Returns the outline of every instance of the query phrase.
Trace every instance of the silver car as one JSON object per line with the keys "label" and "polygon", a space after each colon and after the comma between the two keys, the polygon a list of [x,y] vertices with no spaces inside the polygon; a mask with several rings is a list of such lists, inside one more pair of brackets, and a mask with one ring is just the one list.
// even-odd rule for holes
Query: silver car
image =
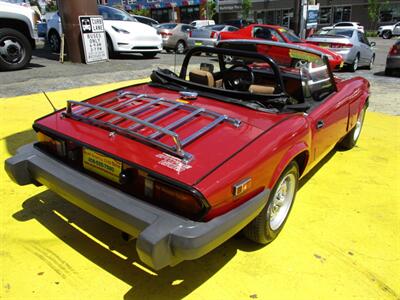
{"label": "silver car", "polygon": [[395,75],[396,71],[398,76],[399,74],[400,76],[400,40],[397,40],[391,48],[389,52],[387,57],[385,70],[385,74],[390,76]]}
{"label": "silver car", "polygon": [[365,66],[369,69],[371,69],[374,63],[375,55],[373,47],[375,46],[375,42],[369,42],[364,33],[356,29],[346,29],[342,28],[340,29],[336,28],[331,30],[324,34],[319,34],[308,37],[307,42],[326,48],[339,54],[343,57],[344,64],[347,66],[350,71],[355,72],[360,66]]}
{"label": "silver car", "polygon": [[188,44],[188,48],[190,49],[196,46],[207,46],[214,47],[218,39],[220,32],[230,31],[228,32],[238,31],[238,28],[233,26],[227,25],[209,25],[193,30],[189,33]]}
{"label": "silver car", "polygon": [[164,23],[157,26],[157,30],[160,35],[161,33],[163,43],[163,47],[167,52],[174,51],[180,54],[184,53],[187,49],[187,43],[188,35],[190,31],[195,29],[195,27],[187,24],[179,23]]}

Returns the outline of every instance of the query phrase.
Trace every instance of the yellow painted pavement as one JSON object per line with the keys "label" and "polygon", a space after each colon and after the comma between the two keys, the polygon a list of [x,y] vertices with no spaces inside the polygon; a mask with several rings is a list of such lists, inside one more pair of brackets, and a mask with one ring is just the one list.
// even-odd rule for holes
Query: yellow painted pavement
{"label": "yellow painted pavement", "polygon": [[[0,299],[167,299],[400,299],[400,156],[400,117],[367,112],[364,128],[358,146],[351,151],[331,153],[315,174],[303,181],[290,217],[278,239],[268,246],[258,247],[238,235],[204,257],[156,272],[142,266],[135,252],[134,242],[129,244],[122,241],[117,230],[78,209],[43,187],[26,186],[21,187],[11,182],[2,168],[0,172],[0,259]],[[0,137],[1,161],[14,154],[17,148],[36,139],[31,127],[33,120],[52,111],[43,94],[0,99]],[[80,100],[104,91],[126,85],[130,82],[47,93],[58,108],[64,107],[66,99]]]}

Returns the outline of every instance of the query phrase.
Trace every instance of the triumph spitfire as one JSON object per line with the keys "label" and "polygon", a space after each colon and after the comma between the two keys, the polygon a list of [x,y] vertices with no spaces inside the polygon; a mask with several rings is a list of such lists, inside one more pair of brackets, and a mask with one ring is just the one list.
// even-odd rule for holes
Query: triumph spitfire
{"label": "triumph spitfire", "polygon": [[[167,69],[153,70],[150,82],[108,92],[81,102],[69,100],[64,108],[35,121],[33,127],[37,134],[37,142],[22,147],[15,156],[5,162],[7,174],[19,185],[33,184],[46,186],[79,207],[136,239],[136,248],[141,261],[156,270],[201,257],[240,231],[253,242],[267,244],[276,238],[284,226],[294,201],[299,181],[336,145],[351,150],[359,138],[369,97],[369,82],[361,77],[342,80],[333,76],[326,56],[318,51],[294,45],[265,41],[243,40],[215,48],[203,47],[192,48],[185,56],[179,74]],[[256,45],[281,47],[280,57],[257,53]]]}

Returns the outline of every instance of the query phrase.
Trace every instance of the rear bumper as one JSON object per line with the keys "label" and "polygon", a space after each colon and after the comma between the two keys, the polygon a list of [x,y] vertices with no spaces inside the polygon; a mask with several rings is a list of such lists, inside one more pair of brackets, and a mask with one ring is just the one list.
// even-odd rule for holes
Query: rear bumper
{"label": "rear bumper", "polygon": [[156,207],[124,193],[75,170],[52,158],[35,148],[32,143],[19,149],[16,155],[6,160],[5,168],[11,179],[19,185],[34,184],[40,183],[57,193],[70,202],[115,227],[137,238],[136,246],[139,257],[144,263],[157,270],[169,265],[173,266],[182,261],[196,259],[207,253],[234,235],[256,217],[265,205],[269,195],[269,190],[265,190],[256,196],[240,206],[223,215],[206,222],[195,222]]}
{"label": "rear bumper", "polygon": [[196,46],[202,46],[215,47],[216,43],[217,43],[217,39],[213,39],[197,38],[199,39],[193,38],[189,38],[188,41],[188,48],[190,49]]}
{"label": "rear bumper", "polygon": [[389,69],[400,70],[400,56],[388,56],[386,62],[386,69]]}

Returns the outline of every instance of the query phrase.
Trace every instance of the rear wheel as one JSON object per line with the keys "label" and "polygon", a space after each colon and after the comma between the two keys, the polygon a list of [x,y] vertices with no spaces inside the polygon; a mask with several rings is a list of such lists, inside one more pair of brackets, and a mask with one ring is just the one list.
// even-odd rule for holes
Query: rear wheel
{"label": "rear wheel", "polygon": [[142,55],[146,58],[154,58],[157,54],[159,52],[143,52]]}
{"label": "rear wheel", "polygon": [[9,28],[2,28],[0,31],[0,70],[16,70],[24,68],[29,62],[31,58],[32,52],[32,47],[27,37],[20,32],[16,30]]}
{"label": "rear wheel", "polygon": [[390,39],[392,37],[392,33],[388,30],[384,30],[386,31],[383,31],[382,36],[383,39]]}
{"label": "rear wheel", "polygon": [[356,125],[354,126],[352,130],[350,130],[344,138],[339,144],[339,147],[343,149],[348,150],[352,149],[356,144],[361,133],[362,128],[365,116],[365,114],[367,106],[364,106],[362,110],[361,110],[357,119]]}
{"label": "rear wheel", "polygon": [[61,40],[59,34],[55,31],[53,30],[49,32],[48,39],[48,43],[51,50],[53,52],[59,53],[60,51]]}
{"label": "rear wheel", "polygon": [[293,160],[284,171],[272,190],[266,205],[257,217],[243,229],[243,232],[246,237],[255,242],[262,244],[267,244],[273,241],[278,235],[282,229],[286,221],[292,207],[298,187],[299,172],[299,168],[297,163]]}

